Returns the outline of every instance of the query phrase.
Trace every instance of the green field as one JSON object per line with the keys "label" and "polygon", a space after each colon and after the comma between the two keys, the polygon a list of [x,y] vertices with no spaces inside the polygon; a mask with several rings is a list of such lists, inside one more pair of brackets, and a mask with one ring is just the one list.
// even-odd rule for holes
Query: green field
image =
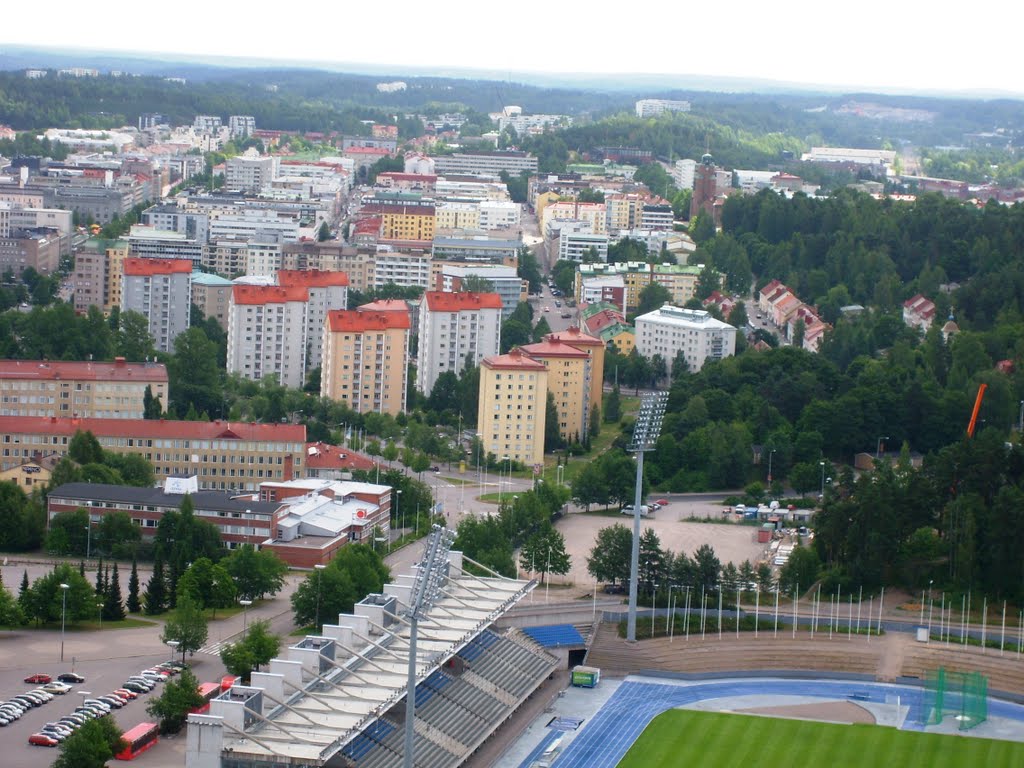
{"label": "green field", "polygon": [[674,768],[678,766],[699,766],[703,768],[825,768],[896,766],[903,768],[960,768],[964,766],[983,766],[987,768],[1017,768],[1024,765],[1024,743],[950,735],[928,734],[872,725],[843,725],[745,715],[669,710],[654,719],[619,764],[619,768]]}

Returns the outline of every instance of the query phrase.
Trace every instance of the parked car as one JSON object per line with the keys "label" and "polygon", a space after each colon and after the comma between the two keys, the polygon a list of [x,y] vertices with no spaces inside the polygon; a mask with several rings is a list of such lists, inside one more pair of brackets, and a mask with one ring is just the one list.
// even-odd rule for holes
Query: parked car
{"label": "parked car", "polygon": [[122,687],[114,690],[113,694],[119,696],[127,701],[133,700],[137,698],[139,693]]}
{"label": "parked car", "polygon": [[26,693],[28,693],[42,699],[44,703],[50,701],[54,698],[54,695],[44,690],[43,688],[39,687],[32,690]]}
{"label": "parked car", "polygon": [[657,503],[660,507],[664,507],[667,506],[670,502],[666,499],[658,499],[654,502]]}
{"label": "parked car", "polygon": [[59,743],[59,740],[47,734],[41,733],[35,733],[30,736],[28,740],[31,745],[52,747],[56,747]]}
{"label": "parked car", "polygon": [[57,676],[57,680],[61,682],[68,683],[80,684],[85,682],[85,678],[77,673],[71,672],[63,673]]}
{"label": "parked car", "polygon": [[571,313],[567,312],[563,312],[561,315],[562,320],[563,319],[569,319],[572,317]]}
{"label": "parked car", "polygon": [[121,687],[136,694],[146,693],[151,690],[151,687],[142,684],[136,681],[128,680]]}
{"label": "parked car", "polygon": [[625,589],[624,585],[620,584],[606,584],[603,588],[603,592],[607,594],[625,594]]}
{"label": "parked car", "polygon": [[68,684],[57,681],[53,681],[43,686],[43,690],[51,694],[64,695],[73,688]]}
{"label": "parked car", "polygon": [[49,675],[41,673],[35,673],[25,678],[23,682],[30,684],[44,684],[52,682],[52,677]]}

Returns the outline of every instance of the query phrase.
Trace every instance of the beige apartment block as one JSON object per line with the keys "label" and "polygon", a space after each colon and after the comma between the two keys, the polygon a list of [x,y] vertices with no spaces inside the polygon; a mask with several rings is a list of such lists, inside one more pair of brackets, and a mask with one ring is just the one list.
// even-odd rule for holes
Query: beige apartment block
{"label": "beige apartment block", "polygon": [[546,338],[543,342],[522,346],[521,351],[548,368],[547,388],[553,395],[558,414],[560,435],[567,441],[579,441],[585,437],[589,422],[590,394],[589,390],[591,358],[588,352],[561,342],[551,341]]}
{"label": "beige apartment block", "polygon": [[404,410],[407,392],[406,373],[409,355],[410,318],[408,311],[379,311],[368,304],[355,310],[329,311],[324,329],[321,396],[345,402],[358,413],[376,412],[396,415]]}
{"label": "beige apartment block", "polygon": [[478,418],[478,430],[485,451],[500,459],[507,456],[513,461],[533,465],[543,465],[547,388],[549,369],[543,363],[533,359],[517,347],[507,354],[485,358],[480,367]]}

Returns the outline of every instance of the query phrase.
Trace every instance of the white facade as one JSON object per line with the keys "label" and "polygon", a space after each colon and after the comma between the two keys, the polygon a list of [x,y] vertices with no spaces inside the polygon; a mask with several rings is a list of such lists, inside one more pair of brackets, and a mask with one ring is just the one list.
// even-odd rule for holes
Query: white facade
{"label": "white facade", "polygon": [[494,301],[480,300],[481,294],[445,294],[436,301],[434,292],[427,292],[420,304],[419,339],[417,361],[417,388],[429,396],[440,374],[451,371],[457,375],[462,371],[467,355],[472,355],[474,365],[479,365],[483,358],[499,354],[500,344],[501,307],[493,305]]}
{"label": "white facade", "polygon": [[260,156],[253,150],[248,150],[245,154],[227,159],[225,166],[225,190],[257,193],[265,186],[269,186],[277,174],[279,159],[275,156]]}
{"label": "white facade", "polygon": [[428,288],[430,284],[431,258],[428,253],[418,253],[412,254],[393,251],[384,246],[377,250],[375,261],[373,286],[381,287],[389,283],[405,286]]}
{"label": "white facade", "polygon": [[715,360],[734,355],[736,328],[714,318],[705,310],[692,310],[666,305],[659,309],[635,318],[636,346],[639,353],[648,358],[658,353],[670,367],[678,352],[682,351],[691,372],[699,371],[707,360]]}
{"label": "white facade", "polygon": [[229,128],[232,138],[245,138],[252,135],[256,128],[255,119],[253,116],[245,115],[231,115],[229,118]]}
{"label": "white facade", "polygon": [[654,116],[668,112],[690,112],[691,105],[689,101],[681,100],[651,99],[642,99],[635,102],[636,115],[641,118]]}
{"label": "white facade", "polygon": [[237,373],[246,379],[257,381],[268,375],[275,375],[281,385],[291,388],[300,388],[304,383],[307,355],[306,335],[308,301],[295,299],[287,290],[279,299],[268,298],[261,303],[251,302],[237,302],[234,292],[229,304],[228,319],[227,368],[229,373]]}
{"label": "white facade", "polygon": [[481,225],[481,206],[475,203],[446,201],[435,206],[435,232],[440,229],[478,229]]}
{"label": "white facade", "polygon": [[471,275],[475,275],[487,280],[491,283],[493,290],[502,298],[502,320],[507,319],[515,309],[521,299],[523,291],[523,280],[519,278],[516,268],[483,264],[471,266],[459,266],[445,265],[442,269],[441,289],[449,293],[461,289],[457,286],[465,279]]}
{"label": "white facade", "polygon": [[300,233],[300,223],[298,215],[266,209],[253,209],[243,208],[235,212],[219,214],[211,217],[209,228],[209,240],[232,237],[241,238],[257,238],[276,239],[281,242],[292,242],[298,240]]}
{"label": "white facade", "polygon": [[601,261],[607,261],[608,253],[609,239],[606,234],[595,234],[588,222],[575,222],[563,225],[558,231],[558,259],[571,261],[580,262],[587,256],[591,248],[595,249]]}
{"label": "white facade", "polygon": [[191,303],[191,271],[184,272],[138,275],[122,275],[121,311],[135,311],[149,318],[149,333],[153,337],[155,349],[162,352],[172,352],[174,339],[189,328]]}
{"label": "white facade", "polygon": [[696,161],[692,159],[680,159],[675,162],[672,168],[670,175],[677,188],[682,189],[693,189],[695,177]]}
{"label": "white facade", "polygon": [[519,227],[521,218],[521,204],[509,201],[494,201],[488,200],[480,203],[479,210],[479,224],[480,228],[491,230],[496,229],[503,229]]}
{"label": "white facade", "polygon": [[[480,153],[458,153],[451,155],[441,155],[433,158],[437,175],[456,175],[497,176],[504,170],[514,177],[524,172],[537,174],[538,166],[537,158],[521,152],[482,152]],[[419,172],[408,170],[408,163],[406,172]]]}
{"label": "white facade", "polygon": [[282,266],[282,253],[281,244],[275,240],[267,241],[258,238],[247,241],[245,275],[274,276]]}

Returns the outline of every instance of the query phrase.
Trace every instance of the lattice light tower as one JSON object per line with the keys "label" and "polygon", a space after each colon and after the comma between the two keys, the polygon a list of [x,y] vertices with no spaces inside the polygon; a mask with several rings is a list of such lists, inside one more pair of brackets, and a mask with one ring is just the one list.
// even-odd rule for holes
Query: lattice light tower
{"label": "lattice light tower", "polygon": [[636,453],[636,480],[633,513],[633,532],[631,558],[631,568],[627,630],[627,641],[636,641],[636,626],[639,554],[642,502],[643,468],[644,452],[652,450],[660,434],[668,400],[668,393],[656,392],[644,396],[634,428],[629,450]]}
{"label": "lattice light tower", "polygon": [[418,623],[427,613],[442,593],[442,588],[448,577],[449,569],[448,553],[455,536],[455,531],[435,525],[427,538],[423,556],[418,566],[410,595],[409,605],[405,613],[410,625],[409,656],[407,681],[404,759],[404,768],[413,768],[416,667],[416,650]]}

